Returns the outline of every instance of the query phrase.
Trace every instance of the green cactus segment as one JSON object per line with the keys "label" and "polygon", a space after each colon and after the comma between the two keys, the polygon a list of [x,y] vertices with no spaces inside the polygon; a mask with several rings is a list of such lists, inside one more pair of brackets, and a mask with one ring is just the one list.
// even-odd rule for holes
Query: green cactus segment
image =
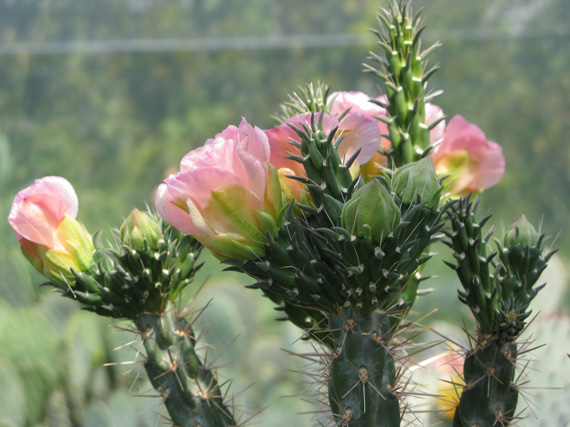
{"label": "green cactus segment", "polygon": [[376,101],[387,109],[387,117],[382,119],[388,125],[391,147],[390,155],[395,166],[400,166],[417,160],[428,155],[431,150],[429,130],[436,124],[426,125],[426,102],[435,95],[426,96],[425,91],[426,82],[438,67],[427,68],[426,58],[439,44],[439,42],[422,51],[420,36],[425,27],[419,14],[413,16],[408,1],[391,1],[389,7],[380,11],[378,15],[380,30],[374,32],[378,38],[378,44],[382,50],[383,55],[372,54],[372,60],[377,66],[367,66],[366,71],[376,76],[382,80],[386,88],[387,102]]}
{"label": "green cactus segment", "polygon": [[[448,239],[445,243],[454,250],[454,257],[457,264],[446,263],[456,271],[465,291],[459,291],[459,299],[469,306],[477,322],[477,344],[475,348],[468,350],[464,366],[464,378],[465,384],[454,419],[454,427],[507,425],[514,419],[518,396],[518,389],[514,382],[517,352],[516,340],[522,332],[530,315],[529,304],[543,286],[534,286],[554,251],[543,256],[544,235],[539,236],[530,224],[517,222],[507,233],[502,241],[496,240],[497,252],[487,253],[492,231],[483,235],[483,226],[490,216],[478,221],[475,216],[477,205],[472,204],[469,195],[459,200],[447,211],[452,229],[445,231]],[[518,225],[522,230],[519,234]]]}
{"label": "green cactus segment", "polygon": [[483,234],[483,227],[490,217],[490,214],[478,222],[475,216],[477,205],[473,205],[470,201],[470,197],[466,197],[454,204],[447,212],[450,220],[451,230],[444,231],[449,240],[444,242],[453,249],[456,265],[446,262],[446,264],[455,270],[465,291],[458,291],[460,301],[469,306],[476,319],[478,325],[483,333],[491,334],[495,317],[495,310],[499,309],[499,297],[496,280],[493,274],[494,268],[492,261],[497,252],[487,253],[487,245],[493,233]]}
{"label": "green cactus segment", "polygon": [[147,358],[144,365],[149,378],[154,388],[162,395],[167,410],[175,425],[181,427],[220,427],[237,425],[230,411],[224,403],[220,387],[213,373],[202,365],[195,351],[196,338],[190,326],[184,317],[176,314],[175,310],[170,303],[164,312],[155,314],[145,313],[135,319],[135,325],[141,333]]}
{"label": "green cactus segment", "polygon": [[459,404],[456,410],[453,423],[453,427],[496,426],[506,426],[515,418],[518,395],[518,389],[513,383],[515,376],[515,367],[517,348],[515,344],[511,343],[499,344],[493,340],[482,338],[475,349],[466,357],[464,365],[464,379],[465,383]]}
{"label": "green cactus segment", "polygon": [[292,158],[303,164],[307,177],[291,177],[306,183],[314,206],[308,206],[298,205],[308,213],[326,213],[327,217],[322,226],[341,225],[334,220],[339,217],[344,202],[350,199],[353,191],[358,182],[358,177],[353,179],[350,170],[360,151],[357,152],[343,164],[337,149],[344,137],[337,135],[337,128],[333,128],[326,134],[323,130],[324,113],[311,115],[311,123],[307,125],[303,123],[301,128],[292,127],[297,133],[301,140],[299,146],[302,156]]}
{"label": "green cactus segment", "polygon": [[504,236],[503,242],[497,241],[500,263],[495,273],[502,300],[496,315],[493,333],[501,335],[502,339],[512,341],[521,333],[525,326],[525,321],[530,315],[529,305],[536,295],[546,284],[535,286],[540,276],[547,266],[548,261],[556,250],[544,254],[544,246],[545,234],[539,235],[523,216],[520,220],[516,222]]}
{"label": "green cactus segment", "polygon": [[336,425],[360,427],[395,427],[400,425],[400,415],[399,400],[393,392],[396,386],[396,377],[395,360],[389,349],[389,342],[393,331],[389,317],[379,309],[365,315],[356,314],[351,308],[345,308],[337,314],[329,315],[329,325],[336,349],[336,355],[330,368],[329,395],[330,406],[335,418]]}
{"label": "green cactus segment", "polygon": [[498,250],[488,253],[489,242],[492,235],[492,230],[484,235],[482,229],[490,215],[477,222],[475,215],[477,206],[470,202],[470,196],[461,199],[448,210],[452,230],[444,231],[449,239],[445,243],[454,250],[454,258],[458,264],[446,263],[456,271],[465,291],[459,291],[459,299],[469,306],[475,317],[482,333],[493,335],[499,343],[513,342],[521,333],[531,312],[528,308],[530,303],[544,285],[535,286],[548,261],[555,251],[544,254],[544,235],[537,236],[532,241],[525,237],[519,241],[513,240],[511,232],[507,232],[503,241],[495,240]]}
{"label": "green cactus segment", "polygon": [[156,218],[162,232],[160,238],[152,244],[157,248],[151,248],[146,240],[137,240],[138,250],[123,243],[118,249],[97,249],[95,253],[96,264],[88,271],[81,273],[75,272],[76,284],[65,291],[64,295],[84,304],[86,310],[93,311],[100,315],[118,318],[134,319],[140,314],[146,312],[161,312],[166,301],[174,301],[180,293],[191,281],[195,273],[201,267],[196,262],[203,246],[189,236],[185,236],[166,222]]}
{"label": "green cactus segment", "polygon": [[[337,308],[349,303],[358,311],[364,314],[371,313],[377,308],[388,310],[401,310],[416,297],[406,293],[407,284],[417,285],[412,280],[420,266],[430,258],[423,254],[429,244],[438,239],[436,235],[443,225],[441,211],[434,211],[421,204],[405,204],[393,193],[393,203],[399,210],[396,221],[390,226],[391,230],[377,242],[372,236],[356,237],[343,227],[326,228],[314,227],[312,222],[318,219],[294,217],[292,208],[288,213],[286,223],[275,238],[268,235],[265,260],[236,264],[239,268],[258,280],[252,287],[262,289],[274,302],[285,301],[290,305],[283,308],[285,312],[298,310],[298,307],[336,314]],[[294,317],[302,324],[306,318],[294,312]],[[382,185],[390,186],[390,181],[385,179]]]}

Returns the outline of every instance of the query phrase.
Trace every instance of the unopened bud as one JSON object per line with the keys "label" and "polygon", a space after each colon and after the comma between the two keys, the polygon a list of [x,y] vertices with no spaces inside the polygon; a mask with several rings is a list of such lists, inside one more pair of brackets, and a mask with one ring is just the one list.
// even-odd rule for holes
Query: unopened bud
{"label": "unopened bud", "polygon": [[512,224],[505,234],[504,239],[504,243],[505,247],[510,248],[517,244],[523,247],[531,247],[536,245],[539,237],[538,233],[534,227],[533,227],[523,214],[514,224]]}
{"label": "unopened bud", "polygon": [[158,249],[160,240],[162,237],[162,232],[160,226],[157,221],[147,214],[135,208],[120,227],[120,238],[124,244],[138,251],[142,251],[148,248],[154,250]]}
{"label": "unopened bud", "polygon": [[345,205],[342,212],[341,220],[342,226],[346,229],[353,235],[370,239],[379,242],[390,233],[401,220],[401,213],[385,186],[376,179],[372,179],[369,183],[355,191],[352,197]]}
{"label": "unopened bud", "polygon": [[416,162],[409,163],[396,170],[392,179],[393,185],[393,190],[402,200],[404,204],[416,203],[420,203],[433,210],[437,208],[439,205],[442,188],[438,180],[436,172],[431,158],[426,157]]}

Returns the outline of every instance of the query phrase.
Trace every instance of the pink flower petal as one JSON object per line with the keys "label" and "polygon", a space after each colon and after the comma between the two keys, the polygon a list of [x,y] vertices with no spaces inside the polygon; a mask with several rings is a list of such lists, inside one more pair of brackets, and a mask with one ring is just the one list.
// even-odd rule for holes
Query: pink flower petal
{"label": "pink flower petal", "polygon": [[360,113],[371,118],[374,116],[386,116],[386,110],[378,105],[373,103],[368,95],[362,92],[354,91],[347,92],[334,92],[329,96],[334,99],[331,109],[330,114],[338,116],[348,109],[350,108],[350,113]]}
{"label": "pink flower petal", "polygon": [[349,113],[340,123],[339,128],[345,136],[339,147],[339,154],[345,162],[359,149],[362,149],[357,160],[360,165],[365,164],[375,155],[379,148],[382,139],[377,120],[368,117],[360,113]]}
{"label": "pink flower petal", "polygon": [[18,238],[24,238],[32,242],[49,247],[53,246],[53,237],[54,233],[66,214],[73,218],[77,216],[78,206],[77,196],[72,186],[66,179],[55,176],[50,176],[36,180],[34,184],[19,192],[15,198],[8,219]]}

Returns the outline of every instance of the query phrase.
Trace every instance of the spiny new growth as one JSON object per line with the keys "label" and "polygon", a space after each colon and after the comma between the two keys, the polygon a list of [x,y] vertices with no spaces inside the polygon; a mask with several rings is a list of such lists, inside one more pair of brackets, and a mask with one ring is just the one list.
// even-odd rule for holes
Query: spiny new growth
{"label": "spiny new growth", "polygon": [[468,195],[454,204],[448,212],[452,229],[444,231],[448,238],[446,244],[452,248],[457,264],[446,263],[456,271],[464,289],[459,292],[459,299],[469,306],[477,322],[477,331],[474,347],[467,350],[463,373],[465,385],[454,418],[454,427],[507,425],[516,418],[516,409],[519,391],[515,379],[517,357],[519,353],[517,341],[526,324],[526,320],[530,315],[529,304],[543,286],[534,287],[554,250],[544,256],[544,235],[539,235],[524,217],[512,226],[502,241],[495,240],[497,251],[488,252],[488,246],[493,230],[483,235],[483,227],[490,215],[477,222],[475,215],[477,204],[473,205]]}
{"label": "spiny new growth", "polygon": [[322,112],[329,113],[332,101],[330,97],[331,86],[318,81],[315,83],[308,83],[303,87],[299,86],[299,93],[295,92],[288,95],[290,101],[282,103],[279,107],[281,111],[273,117],[281,124],[288,119],[298,114],[311,113],[317,113]]}
{"label": "spiny new growth", "polygon": [[377,43],[383,50],[383,56],[371,52],[371,60],[378,64],[379,68],[365,64],[365,71],[375,75],[383,81],[386,90],[387,102],[376,100],[372,101],[387,109],[387,117],[377,117],[388,125],[391,148],[388,153],[395,166],[400,166],[420,159],[428,155],[434,147],[430,143],[429,131],[437,125],[439,121],[426,125],[426,105],[437,93],[426,95],[425,88],[428,80],[438,68],[437,65],[429,69],[426,68],[426,58],[440,43],[436,43],[423,51],[421,45],[421,35],[426,26],[422,24],[420,13],[413,16],[407,1],[391,1],[389,7],[380,11],[377,15],[381,30],[372,30],[379,39]]}

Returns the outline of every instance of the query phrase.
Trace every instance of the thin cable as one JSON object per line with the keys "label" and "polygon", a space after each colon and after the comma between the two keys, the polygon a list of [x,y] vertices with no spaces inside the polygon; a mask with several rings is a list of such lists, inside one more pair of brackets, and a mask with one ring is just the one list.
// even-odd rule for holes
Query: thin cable
{"label": "thin cable", "polygon": [[[278,35],[256,36],[159,39],[91,40],[53,41],[0,43],[0,55],[41,54],[45,55],[62,54],[89,54],[134,53],[189,52],[207,52],[245,50],[283,50],[320,48],[373,47],[375,38],[370,34],[365,35],[351,34],[308,34],[306,35]],[[554,38],[567,38],[570,34],[570,28],[565,26],[542,29],[530,29],[522,31],[508,31],[482,28],[453,30],[435,30],[430,32],[429,40],[447,42],[463,42],[497,40],[516,40]]]}

